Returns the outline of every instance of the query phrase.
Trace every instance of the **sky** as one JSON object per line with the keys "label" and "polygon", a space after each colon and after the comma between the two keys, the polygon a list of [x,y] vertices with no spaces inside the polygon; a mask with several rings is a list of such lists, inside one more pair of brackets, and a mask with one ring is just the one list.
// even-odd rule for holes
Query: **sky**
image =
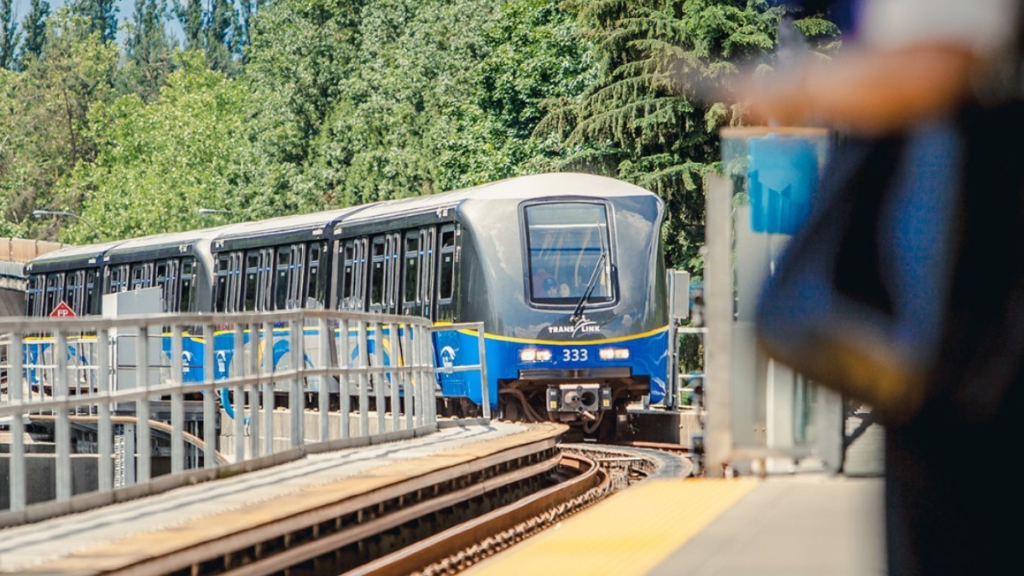
{"label": "sky", "polygon": [[[124,22],[134,14],[134,10],[135,0],[117,0],[116,5],[118,9],[117,16],[119,26],[122,26]],[[27,15],[31,8],[31,0],[14,0],[15,16],[19,22]],[[51,14],[59,8],[67,4],[69,0],[47,0],[50,5]],[[180,25],[175,21],[171,21],[169,28],[177,37],[181,38],[180,29]],[[123,32],[119,31],[118,36],[118,41],[123,42]],[[168,8],[172,4],[171,0],[168,0]]]}

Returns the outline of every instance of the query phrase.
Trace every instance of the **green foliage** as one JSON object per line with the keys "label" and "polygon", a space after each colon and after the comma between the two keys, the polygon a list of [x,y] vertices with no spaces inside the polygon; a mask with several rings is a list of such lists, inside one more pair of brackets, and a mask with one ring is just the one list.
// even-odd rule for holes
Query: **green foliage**
{"label": "green foliage", "polygon": [[[50,13],[50,4],[44,0],[32,0],[31,7],[22,24],[24,35],[21,58],[23,61],[38,58],[42,52],[46,35],[46,21]],[[28,66],[24,62],[22,66]]]}
{"label": "green foliage", "polygon": [[128,63],[121,73],[126,85],[125,91],[138,93],[146,102],[155,98],[165,79],[172,69],[172,52],[173,40],[168,34],[165,27],[164,16],[167,10],[166,0],[136,0],[133,20],[126,24],[127,38],[125,47],[128,59]]}
{"label": "green foliage", "polygon": [[[576,3],[588,37],[593,41],[600,74],[579,98],[559,103],[542,122],[539,133],[557,136],[565,154],[557,164],[560,168],[595,172],[624,179],[659,193],[666,203],[668,215],[663,230],[669,265],[685,269],[699,276],[703,267],[699,249],[703,242],[703,178],[717,168],[719,128],[742,123],[742,108],[728,100],[729,83],[740,72],[740,64],[768,57],[775,45],[775,35],[784,9],[769,7],[764,0],[598,0]],[[804,30],[819,33],[835,33],[825,22],[817,19],[803,22]]]}
{"label": "green foliage", "polygon": [[118,9],[116,5],[116,0],[75,0],[68,4],[73,14],[84,18],[89,32],[99,34],[102,40],[108,42],[114,42],[116,36],[118,23],[117,18]]}
{"label": "green foliage", "polygon": [[[157,99],[148,105],[136,95],[122,96],[110,104],[98,103],[90,114],[94,139],[107,143],[94,161],[80,163],[63,187],[66,195],[81,195],[87,197],[81,214],[97,226],[105,238],[118,238],[203,227],[209,223],[200,220],[197,209],[201,207],[242,210],[235,192],[241,181],[239,153],[246,147],[247,112],[253,104],[243,85],[209,69],[201,53],[193,51],[181,55],[178,69],[169,76]],[[87,226],[75,225],[65,231],[61,239],[70,242],[90,241],[91,231]]]}
{"label": "green foliage", "polygon": [[13,0],[0,0],[0,69],[14,69],[16,63],[15,56],[16,49],[19,42],[20,34],[18,30],[18,24],[14,17]]}
{"label": "green foliage", "polygon": [[51,17],[44,46],[45,58],[27,59],[25,72],[7,75],[4,83],[5,101],[4,116],[11,125],[3,131],[5,144],[0,163],[0,191],[4,196],[7,219],[30,235],[52,238],[58,222],[36,222],[27,219],[35,208],[77,211],[83,199],[80,195],[66,195],[56,189],[57,183],[72,172],[77,162],[90,160],[96,156],[97,144],[90,136],[87,114],[93,104],[113,97],[112,82],[118,58],[116,47],[102,40],[98,33],[90,33],[88,22],[65,9]]}

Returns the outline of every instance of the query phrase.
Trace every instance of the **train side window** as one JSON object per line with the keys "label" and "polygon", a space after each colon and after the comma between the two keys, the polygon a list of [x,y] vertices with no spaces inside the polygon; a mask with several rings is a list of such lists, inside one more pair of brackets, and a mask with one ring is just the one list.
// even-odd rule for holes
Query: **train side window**
{"label": "train side window", "polygon": [[242,311],[243,294],[244,286],[245,255],[240,250],[231,254],[229,260],[229,271],[228,294],[227,303],[229,312],[235,312]]}
{"label": "train side window", "polygon": [[420,303],[419,293],[419,266],[421,257],[420,250],[420,240],[421,232],[416,231],[406,233],[404,252],[403,297],[403,301],[405,305],[415,305]]}
{"label": "train side window", "polygon": [[422,315],[427,318],[430,318],[432,312],[431,305],[433,301],[435,272],[434,271],[436,235],[436,229],[432,227],[424,229],[421,233],[421,255],[422,257],[420,269],[421,275],[421,299],[423,303]]}
{"label": "train side window", "polygon": [[292,264],[289,276],[288,307],[289,309],[303,308],[303,295],[302,290],[304,277],[305,263],[305,246],[302,244],[295,244],[290,247]]}
{"label": "train side window", "polygon": [[94,303],[96,299],[96,291],[97,271],[91,269],[86,271],[85,276],[85,286],[84,293],[83,314],[89,314],[93,312],[94,308]]}
{"label": "train side window", "polygon": [[260,272],[260,253],[256,251],[251,251],[246,253],[245,258],[245,268],[243,300],[243,311],[255,311],[257,306],[258,287]]}
{"label": "train side window", "polygon": [[78,316],[83,314],[85,270],[77,270],[66,274],[66,302]]}
{"label": "train side window", "polygon": [[214,312],[225,312],[227,308],[229,276],[230,273],[229,268],[230,255],[226,254],[218,254],[215,266],[215,285]]}
{"label": "train side window", "polygon": [[338,280],[341,290],[340,299],[338,305],[338,309],[350,309],[354,288],[354,280],[356,263],[355,254],[356,249],[355,242],[350,240],[345,242],[342,248],[342,263],[340,271],[341,276]]}
{"label": "train side window", "polygon": [[124,292],[128,290],[128,275],[129,267],[125,265],[108,267],[106,271],[106,288],[103,293],[113,293]]}
{"label": "train side window", "polygon": [[42,274],[37,275],[33,275],[29,278],[27,290],[27,296],[26,311],[28,316],[37,317],[43,316],[42,310],[45,299],[45,290],[46,276]]}
{"label": "train side window", "polygon": [[44,310],[44,316],[49,314],[64,298],[64,273],[53,273],[47,275],[46,286],[46,304]]}
{"label": "train side window", "polygon": [[314,242],[309,245],[307,275],[304,307],[325,309],[324,287],[321,283],[322,279],[321,272],[325,265],[324,260],[327,254],[326,243],[320,242]]}
{"label": "train side window", "polygon": [[378,311],[381,309],[385,295],[384,289],[385,271],[385,237],[379,236],[374,238],[372,242],[371,263],[370,288],[370,296],[369,303],[371,311]]}
{"label": "train side window", "polygon": [[438,294],[439,300],[449,300],[453,297],[454,287],[455,261],[455,230],[453,225],[447,225],[441,228],[440,243],[440,256]]}
{"label": "train side window", "polygon": [[283,310],[289,308],[289,294],[291,270],[293,266],[292,259],[292,254],[290,250],[280,249],[277,254],[275,289],[274,288],[275,296],[274,304],[276,310]]}
{"label": "train side window", "polygon": [[192,300],[193,294],[193,288],[195,280],[194,276],[195,272],[195,258],[183,258],[180,265],[180,299],[177,311],[193,311],[193,305]]}

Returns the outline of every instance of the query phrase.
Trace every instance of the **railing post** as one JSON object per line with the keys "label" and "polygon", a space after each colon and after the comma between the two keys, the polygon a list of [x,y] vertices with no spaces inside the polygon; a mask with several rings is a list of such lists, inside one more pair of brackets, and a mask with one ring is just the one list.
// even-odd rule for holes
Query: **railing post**
{"label": "railing post", "polygon": [[345,440],[351,437],[350,423],[351,401],[351,370],[350,372],[351,353],[349,327],[349,320],[342,319],[340,325],[340,343],[338,357],[339,406],[340,416],[340,437]]}
{"label": "railing post", "polygon": [[431,331],[424,329],[424,337],[420,343],[420,356],[424,377],[421,390],[421,397],[423,400],[423,406],[422,413],[424,418],[423,425],[425,425],[436,422],[436,401],[435,397],[436,377],[432,364],[432,355],[433,345],[431,339]]}
{"label": "railing post", "polygon": [[[184,471],[184,443],[183,438],[184,416],[183,393],[179,390],[175,390],[171,395],[171,474],[179,474]],[[171,334],[171,376],[170,381],[172,385],[181,386],[183,382],[183,333],[182,326],[176,322],[172,325]]]}
{"label": "railing post", "polygon": [[491,407],[489,385],[487,377],[486,360],[486,346],[484,328],[483,322],[477,324],[478,334],[479,368],[479,374],[481,381],[481,385],[483,417],[489,422],[491,419]]}
{"label": "railing post", "polygon": [[[113,431],[111,419],[111,404],[108,399],[104,399],[99,402],[98,412],[99,420],[97,433],[98,445],[98,487],[100,492],[110,492],[113,488]],[[96,335],[97,388],[102,391],[101,396],[106,396],[113,388],[110,381],[110,357],[109,334],[108,329],[98,329]]]}
{"label": "railing post", "polygon": [[409,324],[401,335],[403,364],[405,369],[402,373],[402,378],[404,397],[404,405],[405,429],[412,429],[415,425],[414,415],[415,397],[415,374],[414,372],[416,359],[414,351],[411,346],[412,338],[412,333],[415,328],[414,324]]}
{"label": "railing post", "polygon": [[362,369],[359,374],[359,390],[360,436],[364,437],[369,436],[369,412],[368,408],[369,400],[369,376],[368,372],[369,364],[368,339],[367,332],[369,328],[369,322],[360,320],[357,324],[358,330],[358,354],[359,358],[358,367]]}
{"label": "railing post", "polygon": [[[56,497],[59,502],[71,499],[72,491],[70,448],[71,441],[70,432],[69,407],[60,407],[56,410],[55,441],[57,459],[56,464]],[[54,352],[54,357],[56,368],[55,380],[56,386],[54,397],[65,401],[69,399],[69,390],[67,356],[67,344],[66,335],[63,330],[58,330],[55,335]]]}
{"label": "railing post", "polygon": [[376,365],[374,375],[374,388],[376,407],[377,433],[380,434],[386,432],[386,416],[385,412],[386,404],[386,384],[385,380],[386,372],[384,357],[384,351],[383,324],[380,322],[374,322],[374,339],[375,345],[374,358]]}
{"label": "railing post", "polygon": [[329,387],[330,375],[329,371],[330,363],[328,330],[330,330],[329,321],[325,318],[317,318],[318,333],[318,365],[324,372],[324,376],[319,377],[318,397],[319,419],[319,442],[329,441]]}
{"label": "railing post", "polygon": [[[24,440],[24,411],[20,411],[11,416],[10,429],[11,433],[10,482],[9,490],[11,511],[16,512],[23,510],[26,505],[26,474]],[[8,379],[8,388],[10,397],[13,402],[21,402],[23,398],[23,360],[25,348],[22,334],[15,333],[11,335],[8,353],[9,360]]]}
{"label": "railing post", "polygon": [[400,429],[400,397],[399,397],[401,366],[400,348],[398,345],[399,338],[400,324],[391,322],[389,332],[389,342],[391,351],[390,356],[390,390],[392,430],[396,431]]}
{"label": "railing post", "polygon": [[216,420],[214,396],[216,392],[215,383],[216,369],[215,332],[213,326],[206,323],[203,327],[204,355],[203,362],[204,370],[203,374],[205,388],[203,396],[203,429],[204,451],[204,468],[213,468],[217,466],[216,455]]}
{"label": "railing post", "polygon": [[[246,410],[245,391],[241,383],[236,383],[233,388],[234,434],[234,461],[237,463],[245,460],[246,444],[246,427],[245,416]],[[234,331],[234,350],[229,377],[237,378],[246,375],[249,371],[245,356],[245,331],[241,324],[235,324]],[[249,414],[253,412],[250,407]]]}
{"label": "railing post", "polygon": [[[137,433],[136,446],[138,454],[138,459],[136,471],[137,475],[136,479],[137,483],[148,483],[151,477],[151,445],[150,416],[150,398],[147,394],[136,403],[137,425]],[[150,389],[148,358],[148,327],[140,326],[137,333],[136,350],[136,368],[137,384],[141,389],[146,390]]]}
{"label": "railing post", "polygon": [[262,407],[263,426],[261,431],[263,435],[263,450],[262,455],[269,455],[274,453],[273,443],[274,439],[275,388],[276,382],[274,359],[274,347],[273,322],[263,322],[262,361],[260,365],[262,372],[270,377],[262,383],[262,394],[263,398]]}
{"label": "railing post", "polygon": [[[249,409],[248,427],[249,457],[256,458],[260,456],[260,435],[262,431],[262,410],[266,409],[265,405],[261,406],[260,383],[254,383],[249,386],[247,397]],[[249,324],[249,361],[250,371],[248,375],[257,377],[257,382],[262,382],[260,366],[259,347],[261,331],[258,323]]]}
{"label": "railing post", "polygon": [[292,369],[295,375],[290,388],[291,393],[289,403],[291,420],[290,424],[290,446],[294,448],[304,444],[303,427],[305,390],[303,373],[304,361],[303,347],[304,333],[304,320],[290,321],[290,348]]}

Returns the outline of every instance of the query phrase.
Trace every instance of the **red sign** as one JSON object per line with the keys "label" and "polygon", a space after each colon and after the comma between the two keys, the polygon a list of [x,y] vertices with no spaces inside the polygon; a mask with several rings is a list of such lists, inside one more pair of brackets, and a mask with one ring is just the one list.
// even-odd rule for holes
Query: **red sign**
{"label": "red sign", "polygon": [[76,317],[76,314],[72,308],[67,304],[63,300],[50,312],[50,317],[59,318],[71,318]]}

